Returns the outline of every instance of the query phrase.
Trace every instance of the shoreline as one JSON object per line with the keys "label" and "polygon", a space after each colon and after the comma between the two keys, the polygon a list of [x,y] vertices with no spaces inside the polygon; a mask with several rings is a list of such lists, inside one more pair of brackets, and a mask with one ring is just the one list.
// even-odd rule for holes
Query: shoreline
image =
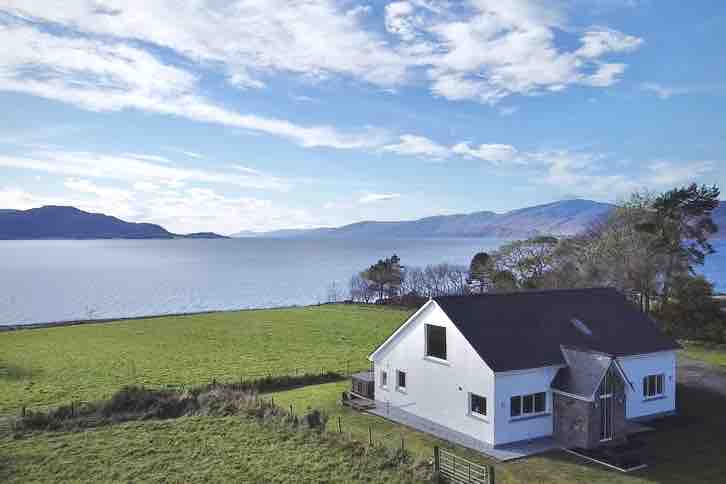
{"label": "shoreline", "polygon": [[212,310],[187,312],[156,314],[139,316],[122,317],[81,320],[70,320],[36,323],[15,323],[4,325],[0,325],[0,333],[13,331],[62,327],[96,324],[106,324],[116,322],[136,321],[150,319],[157,319],[169,317],[177,317],[192,316],[249,311],[270,310],[279,310],[310,307],[315,307],[332,304],[342,304],[343,302],[338,303],[322,303],[306,305],[295,305],[268,307]]}

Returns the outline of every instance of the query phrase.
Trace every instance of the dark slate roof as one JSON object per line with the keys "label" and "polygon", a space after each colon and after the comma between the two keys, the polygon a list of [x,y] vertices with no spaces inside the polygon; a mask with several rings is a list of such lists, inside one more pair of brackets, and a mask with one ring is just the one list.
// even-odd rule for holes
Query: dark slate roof
{"label": "dark slate roof", "polygon": [[[648,315],[644,314],[615,289],[598,288],[592,289],[528,291],[467,296],[448,296],[435,298],[436,302],[454,323],[486,363],[495,371],[505,371],[534,368],[553,365],[566,364],[561,349],[561,345],[606,353],[615,357],[649,353],[681,348],[674,340],[662,332]],[[577,328],[572,320],[578,320],[585,324],[590,334]]]}
{"label": "dark slate roof", "polygon": [[611,365],[613,360],[610,356],[595,352],[583,351],[567,348],[562,348],[562,352],[568,364],[568,366],[559,370],[551,385],[553,389],[559,390],[591,399],[598,388],[605,374]]}

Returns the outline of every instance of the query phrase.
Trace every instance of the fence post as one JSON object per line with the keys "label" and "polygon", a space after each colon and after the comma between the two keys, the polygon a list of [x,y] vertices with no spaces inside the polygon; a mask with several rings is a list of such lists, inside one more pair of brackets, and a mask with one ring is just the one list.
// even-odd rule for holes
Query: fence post
{"label": "fence post", "polygon": [[405,444],[404,439],[405,438],[401,437],[401,449],[402,453],[405,452]]}
{"label": "fence post", "polygon": [[290,404],[290,414],[292,418],[294,415],[293,404]]}
{"label": "fence post", "polygon": [[271,405],[274,409],[275,405],[274,400],[274,396],[272,396],[271,399]]}
{"label": "fence post", "polygon": [[438,446],[434,446],[434,472],[438,474],[440,471],[440,450]]}
{"label": "fence post", "polygon": [[373,445],[372,432],[372,428],[370,424],[369,427],[369,443],[371,447]]}
{"label": "fence post", "polygon": [[495,470],[494,466],[487,466],[487,471],[488,469],[487,475],[489,484],[495,484]]}
{"label": "fence post", "polygon": [[338,419],[338,427],[339,433],[342,433],[342,428],[341,417],[339,414]]}

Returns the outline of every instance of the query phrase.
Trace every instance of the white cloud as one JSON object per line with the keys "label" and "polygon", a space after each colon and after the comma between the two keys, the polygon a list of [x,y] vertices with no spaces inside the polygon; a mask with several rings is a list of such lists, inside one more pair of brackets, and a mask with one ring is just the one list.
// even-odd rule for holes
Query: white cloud
{"label": "white cloud", "polygon": [[401,197],[401,194],[397,193],[370,193],[363,196],[359,199],[359,202],[365,204],[378,202],[383,201],[388,201],[397,199]]}
{"label": "white cloud", "polygon": [[659,98],[664,99],[668,99],[675,95],[679,95],[688,93],[690,89],[684,88],[679,88],[666,86],[656,83],[648,82],[641,84],[641,90],[647,91],[655,93]]}
{"label": "white cloud", "polygon": [[132,183],[143,181],[170,186],[178,186],[188,183],[220,184],[245,188],[283,191],[289,189],[290,181],[259,172],[244,172],[234,168],[226,170],[205,170],[149,161],[122,155],[114,155],[83,152],[51,151],[38,151],[25,156],[0,155],[0,167],[44,172],[74,177],[101,178]]}
{"label": "white cloud", "polygon": [[575,54],[587,58],[595,59],[600,57],[605,54],[617,52],[631,52],[640,47],[643,42],[641,38],[625,34],[616,30],[605,28],[588,30],[581,38],[582,46]]}
{"label": "white cloud", "polygon": [[448,148],[433,141],[425,137],[421,136],[407,134],[400,136],[399,143],[384,146],[382,150],[402,155],[417,156],[421,156],[434,159],[440,159],[448,157],[450,153]]}
{"label": "white cloud", "polygon": [[[264,89],[266,77],[279,73],[296,75],[312,81],[339,75],[393,90],[427,75],[432,93],[453,100],[469,99],[492,104],[507,96],[562,90],[573,83],[599,87],[615,84],[625,64],[604,62],[604,56],[626,54],[638,48],[643,40],[602,25],[583,30],[578,49],[564,50],[556,40],[557,32],[569,28],[565,14],[553,4],[529,0],[467,0],[463,2],[424,0],[407,0],[388,2],[382,22],[387,36],[369,23],[369,7],[331,0],[237,0],[230,2],[188,2],[181,4],[172,0],[130,0],[106,9],[86,0],[69,0],[62,2],[28,2],[24,0],[4,0],[4,9],[12,15],[35,22],[52,22],[86,35],[74,38],[75,54],[66,46],[55,45],[48,37],[70,42],[72,37],[46,34],[44,38],[13,39],[9,30],[18,30],[17,26],[3,28],[4,56],[18,46],[24,60],[31,50],[43,72],[24,87],[20,81],[4,87],[102,110],[134,108],[195,118],[199,111],[209,111],[196,92],[196,77],[181,69],[153,62],[153,57],[136,43],[131,48],[129,41],[138,41],[171,49],[197,66],[221,70],[231,85],[244,89]],[[360,147],[362,140],[322,143],[317,129],[311,133],[275,126],[273,133],[292,138],[306,146]],[[211,120],[269,133],[267,120],[226,112],[216,112]],[[121,78],[124,92],[108,96]],[[114,81],[103,90],[98,87],[108,80]],[[67,74],[77,83],[63,82]],[[179,93],[186,99],[172,103]],[[58,71],[47,68],[57,61]]]}
{"label": "white cloud", "polygon": [[362,20],[367,10],[357,7],[347,8],[332,0],[309,0],[294,2],[286,0],[250,0],[226,2],[178,2],[171,0],[131,0],[116,3],[114,15],[98,14],[97,3],[84,0],[66,0],[62,2],[29,2],[21,0],[5,0],[5,7],[16,14],[35,19],[60,23],[81,31],[114,36],[123,39],[137,39],[172,49],[192,59],[221,64],[228,71],[230,83],[247,87],[260,87],[262,82],[254,75],[269,72],[290,72],[316,77],[343,75],[386,86],[398,84],[405,79],[406,64],[381,37],[363,28]]}
{"label": "white cloud", "polygon": [[452,147],[452,152],[468,158],[473,158],[494,163],[510,162],[521,163],[525,162],[521,157],[516,148],[510,145],[502,144],[483,144],[473,147],[468,143],[463,142]]}
{"label": "white cloud", "polygon": [[199,95],[196,76],[180,68],[165,64],[144,50],[117,42],[107,42],[96,39],[52,35],[23,24],[0,25],[0,34],[4,47],[0,52],[0,90],[20,92],[65,102],[93,111],[113,111],[133,109],[177,116],[203,122],[225,125],[287,138],[305,147],[329,147],[341,149],[363,148],[380,145],[387,136],[383,131],[369,128],[357,133],[342,133],[330,126],[301,126],[284,120],[234,112],[210,102]]}
{"label": "white cloud", "polygon": [[657,161],[651,163],[648,167],[651,173],[649,181],[653,184],[660,186],[673,186],[693,182],[699,179],[700,177],[713,171],[716,165],[713,161],[693,161],[680,163],[671,161]]}

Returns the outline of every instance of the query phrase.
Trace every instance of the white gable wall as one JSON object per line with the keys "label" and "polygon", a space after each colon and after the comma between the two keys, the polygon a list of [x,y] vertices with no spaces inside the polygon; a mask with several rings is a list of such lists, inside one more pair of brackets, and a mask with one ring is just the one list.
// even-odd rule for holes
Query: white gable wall
{"label": "white gable wall", "polygon": [[[676,351],[670,351],[662,352],[618,358],[620,364],[635,389],[627,388],[626,403],[626,417],[631,420],[675,411],[676,407]],[[643,379],[646,375],[664,374],[664,393],[663,397],[652,399],[644,399],[643,394]]]}
{"label": "white gable wall", "polygon": [[[494,375],[460,332],[433,300],[409,322],[389,343],[371,356],[375,366],[375,397],[382,409],[390,405],[485,442],[493,444],[494,400]],[[425,357],[425,323],[446,327],[447,363],[434,361]],[[469,392],[487,397],[487,418],[475,416],[469,413]],[[397,372],[400,368],[407,373],[405,392],[396,389]],[[381,388],[381,372],[384,368],[388,373],[387,389]]]}
{"label": "white gable wall", "polygon": [[[553,435],[552,397],[550,386],[552,381],[561,367],[556,366],[535,369],[496,373],[495,382],[496,409],[495,414],[495,446],[513,442],[538,438]],[[510,414],[510,397],[533,394],[545,391],[546,397],[546,413],[535,416],[524,416],[512,418]]]}

